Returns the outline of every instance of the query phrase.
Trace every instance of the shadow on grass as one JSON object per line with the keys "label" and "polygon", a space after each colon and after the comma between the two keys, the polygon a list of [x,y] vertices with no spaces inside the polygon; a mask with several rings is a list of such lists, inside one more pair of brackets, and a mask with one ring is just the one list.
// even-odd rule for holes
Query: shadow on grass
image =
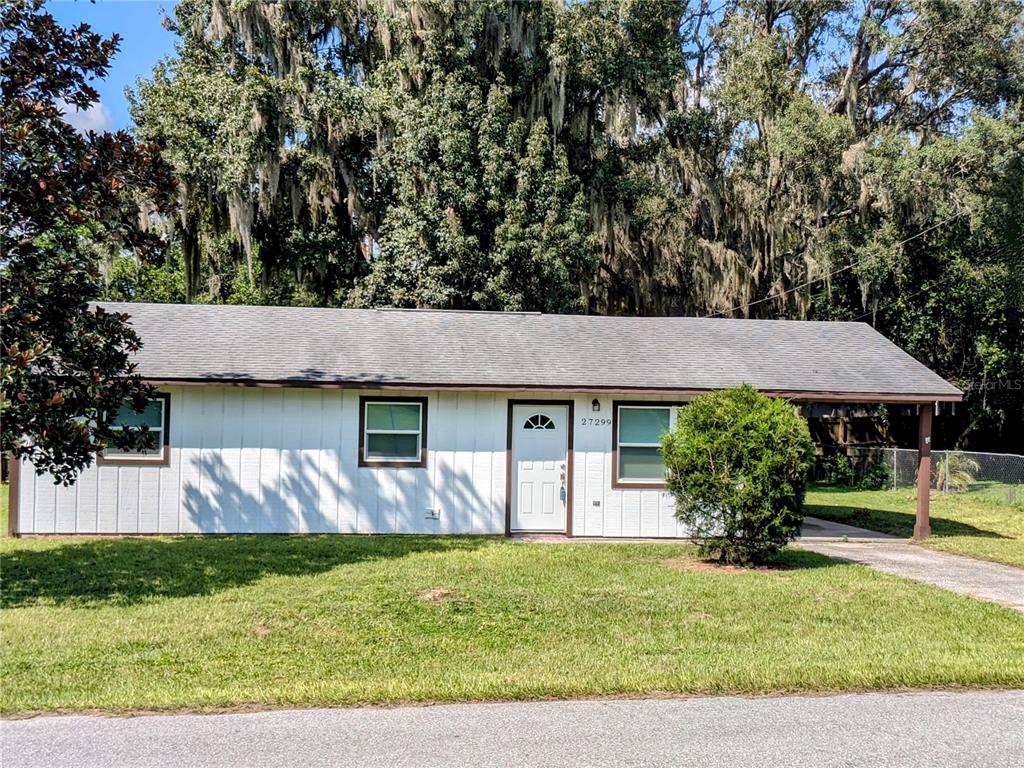
{"label": "shadow on grass", "polygon": [[[915,514],[857,506],[829,505],[809,505],[804,506],[805,515],[839,522],[879,532],[910,537],[914,532]],[[932,514],[931,519],[932,534],[940,536],[958,536],[1003,539],[1009,538],[997,532],[983,529],[964,523],[936,516]]]}
{"label": "shadow on grass", "polygon": [[786,548],[775,556],[767,565],[769,569],[784,570],[803,570],[844,566],[849,565],[846,562],[808,551],[791,548]]}
{"label": "shadow on grass", "polygon": [[200,596],[250,584],[266,576],[301,576],[326,572],[336,567],[368,561],[399,558],[414,554],[476,549],[488,543],[488,539],[417,536],[386,537],[232,535],[169,539],[141,538],[90,540],[42,550],[15,550],[2,557],[3,582],[0,607],[11,608],[43,604],[74,606],[130,605],[154,599]]}
{"label": "shadow on grass", "polygon": [[727,564],[713,559],[704,559],[685,556],[668,558],[662,561],[670,570],[707,573],[712,574],[748,574],[797,572],[807,570],[849,565],[846,562],[812,552],[787,547],[762,563],[744,566]]}

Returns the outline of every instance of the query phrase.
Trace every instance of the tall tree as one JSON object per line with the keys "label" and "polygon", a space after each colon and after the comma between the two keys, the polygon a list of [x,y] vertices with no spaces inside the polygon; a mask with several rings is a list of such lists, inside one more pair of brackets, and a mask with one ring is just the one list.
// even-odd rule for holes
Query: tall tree
{"label": "tall tree", "polygon": [[1011,387],[1024,361],[1015,286],[1022,151],[1019,131],[1024,100],[1024,39],[1021,0],[724,0],[483,0],[384,0],[271,3],[182,0],[169,24],[181,37],[180,51],[140,84],[133,109],[140,135],[160,145],[181,180],[179,235],[189,295],[201,300],[772,317],[862,319],[873,324],[970,391],[966,441],[1007,439],[1024,410],[1024,393]]}
{"label": "tall tree", "polygon": [[111,430],[111,424],[124,400],[143,408],[149,389],[133,372],[130,354],[139,348],[139,339],[122,316],[89,305],[100,290],[97,247],[148,253],[156,244],[139,227],[139,200],[160,200],[160,191],[172,183],[154,149],[136,144],[127,133],[81,135],[62,119],[67,110],[89,108],[98,98],[88,81],[94,76],[102,77],[119,44],[116,37],[105,40],[84,25],[66,31],[36,1],[14,0],[0,10],[2,50],[0,125],[3,143],[0,185],[0,278],[2,282],[0,362],[2,383],[2,450],[28,459],[66,484],[106,446],[139,447],[151,439],[138,430]]}

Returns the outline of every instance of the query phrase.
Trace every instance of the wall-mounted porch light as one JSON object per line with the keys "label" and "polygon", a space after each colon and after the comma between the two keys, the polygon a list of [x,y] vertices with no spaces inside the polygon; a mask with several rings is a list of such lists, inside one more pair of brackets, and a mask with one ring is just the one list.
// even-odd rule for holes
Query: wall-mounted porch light
{"label": "wall-mounted porch light", "polygon": [[592,401],[592,412],[599,412],[601,408],[600,401],[595,397]]}

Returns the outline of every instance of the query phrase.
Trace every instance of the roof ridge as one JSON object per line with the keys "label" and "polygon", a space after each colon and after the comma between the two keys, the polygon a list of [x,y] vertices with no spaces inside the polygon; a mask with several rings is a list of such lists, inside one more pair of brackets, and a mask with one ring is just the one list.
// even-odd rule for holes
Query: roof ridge
{"label": "roof ridge", "polygon": [[[395,307],[374,307],[366,309],[379,312],[427,312],[457,314],[477,314],[500,315],[551,316],[559,316],[557,313],[549,314],[538,311],[508,310],[484,310],[418,307],[413,308]],[[339,309],[353,309],[351,308],[336,308]]]}
{"label": "roof ridge", "polygon": [[698,321],[709,323],[737,322],[742,323],[771,324],[779,323],[813,325],[845,325],[865,327],[877,331],[868,323],[862,320],[827,320],[776,318],[737,318],[688,315],[654,315],[550,313],[521,310],[486,310],[416,307],[412,308],[398,307],[338,307],[283,305],[261,305],[239,304],[160,302],[96,301],[91,303],[95,305],[124,307],[130,314],[131,308],[208,309],[219,311],[250,310],[273,311],[277,310],[300,311],[373,313],[404,313],[497,316],[515,316],[581,320],[586,319],[627,320],[650,322],[672,320]]}

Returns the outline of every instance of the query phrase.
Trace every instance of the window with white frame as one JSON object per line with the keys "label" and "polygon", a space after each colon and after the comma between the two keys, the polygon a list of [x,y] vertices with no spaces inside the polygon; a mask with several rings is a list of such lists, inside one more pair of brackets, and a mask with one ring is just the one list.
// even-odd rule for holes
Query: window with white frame
{"label": "window with white frame", "polygon": [[151,437],[149,447],[136,449],[124,449],[111,445],[104,449],[99,460],[104,463],[157,463],[167,460],[167,431],[169,424],[169,396],[165,394],[150,398],[142,412],[136,412],[128,402],[122,405],[110,428],[113,432],[122,431],[126,428],[144,429]]}
{"label": "window with white frame", "polygon": [[613,436],[615,457],[613,483],[617,485],[660,486],[664,484],[665,469],[660,452],[661,436],[672,428],[675,418],[676,405],[672,404],[621,404],[615,403],[616,424]]}
{"label": "window with white frame", "polygon": [[405,466],[426,466],[426,398],[383,398],[363,397],[361,401],[361,419],[360,464],[365,465],[387,464]]}

